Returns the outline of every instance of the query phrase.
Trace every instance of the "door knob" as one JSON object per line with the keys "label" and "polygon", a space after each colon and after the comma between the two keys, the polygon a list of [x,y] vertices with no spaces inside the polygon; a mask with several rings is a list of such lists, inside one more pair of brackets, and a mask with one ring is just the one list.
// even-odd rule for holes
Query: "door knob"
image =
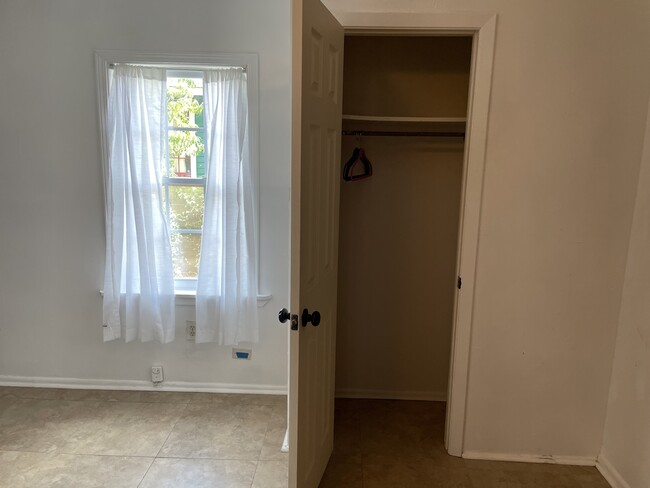
{"label": "door knob", "polygon": [[279,312],[278,317],[280,323],[286,323],[290,318],[290,312],[285,308],[284,308]]}
{"label": "door knob", "polygon": [[311,315],[306,307],[302,312],[301,321],[304,328],[311,322],[314,327],[318,326],[321,320],[321,316],[319,312],[315,310]]}

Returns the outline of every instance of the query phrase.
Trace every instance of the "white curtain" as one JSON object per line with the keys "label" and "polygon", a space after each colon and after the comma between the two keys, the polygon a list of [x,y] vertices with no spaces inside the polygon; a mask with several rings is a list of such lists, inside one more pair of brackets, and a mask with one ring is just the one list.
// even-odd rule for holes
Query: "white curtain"
{"label": "white curtain", "polygon": [[204,106],[206,126],[206,160],[207,164],[204,220],[197,286],[196,309],[196,342],[215,342],[221,345],[234,345],[240,342],[258,342],[257,302],[257,276],[255,222],[253,194],[254,190],[248,139],[248,107],[246,73],[241,68],[224,68],[205,71],[204,81]]}
{"label": "white curtain", "polygon": [[155,68],[121,65],[114,67],[108,102],[107,122],[108,164],[105,169],[106,195],[106,255],[103,310],[104,341],[124,337],[127,342],[138,338],[143,341],[157,340],[166,344],[174,339],[174,281],[170,240],[162,205],[161,173],[166,151],[166,95],[164,70]]}

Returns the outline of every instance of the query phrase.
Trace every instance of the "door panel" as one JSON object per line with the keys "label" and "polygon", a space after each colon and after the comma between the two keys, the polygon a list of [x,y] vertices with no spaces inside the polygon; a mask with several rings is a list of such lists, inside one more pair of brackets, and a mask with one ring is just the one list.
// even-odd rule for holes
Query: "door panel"
{"label": "door panel", "polygon": [[327,465],[333,444],[336,300],[338,253],[339,172],[342,96],[343,29],[319,0],[301,0],[292,3],[293,26],[292,187],[291,193],[292,227],[291,311],[300,316],[304,309],[321,312],[321,320],[318,326],[302,324],[290,334],[290,391],[289,395],[290,455],[289,479],[291,488],[316,488]]}

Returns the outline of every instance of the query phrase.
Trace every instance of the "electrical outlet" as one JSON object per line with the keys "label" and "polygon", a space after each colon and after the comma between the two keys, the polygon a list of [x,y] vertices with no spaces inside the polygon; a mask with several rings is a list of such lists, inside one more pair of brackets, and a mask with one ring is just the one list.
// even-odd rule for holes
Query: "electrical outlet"
{"label": "electrical outlet", "polygon": [[233,348],[232,351],[232,355],[233,359],[239,359],[250,360],[252,356],[252,349],[239,349]]}
{"label": "electrical outlet", "polygon": [[196,336],[196,322],[194,321],[187,320],[186,323],[186,340],[191,341],[195,340]]}
{"label": "electrical outlet", "polygon": [[163,372],[163,367],[161,366],[152,366],[151,371],[151,375],[152,381],[154,385],[162,383],[164,379]]}

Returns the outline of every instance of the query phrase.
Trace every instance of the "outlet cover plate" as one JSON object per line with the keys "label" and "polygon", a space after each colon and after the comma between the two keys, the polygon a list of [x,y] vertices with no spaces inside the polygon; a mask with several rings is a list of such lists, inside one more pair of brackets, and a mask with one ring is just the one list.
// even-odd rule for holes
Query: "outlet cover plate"
{"label": "outlet cover plate", "polygon": [[161,366],[152,366],[151,371],[151,375],[152,381],[154,384],[158,384],[163,382],[164,378],[163,373],[163,367]]}
{"label": "outlet cover plate", "polygon": [[189,341],[194,341],[196,337],[196,322],[194,321],[187,320],[186,323],[186,339]]}

